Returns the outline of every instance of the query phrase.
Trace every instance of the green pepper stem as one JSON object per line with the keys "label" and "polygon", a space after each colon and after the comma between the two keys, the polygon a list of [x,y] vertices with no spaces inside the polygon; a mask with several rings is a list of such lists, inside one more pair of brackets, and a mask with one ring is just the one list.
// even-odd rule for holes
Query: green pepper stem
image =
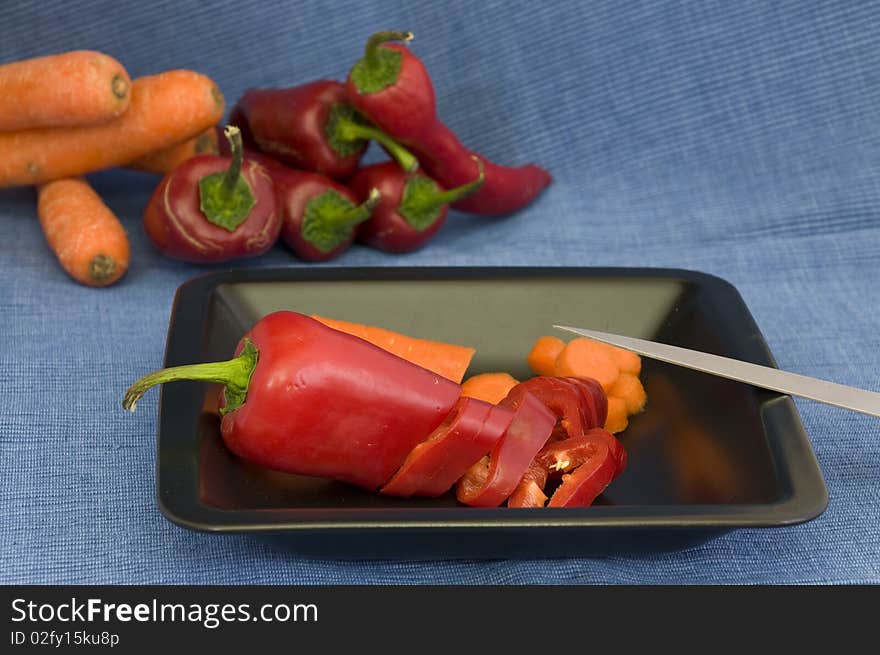
{"label": "green pepper stem", "polygon": [[463,185],[441,192],[431,195],[428,199],[425,205],[429,207],[437,207],[454,203],[467,197],[478,191],[482,186],[485,180],[485,171],[483,162],[480,158],[472,155],[471,157],[477,165],[478,169],[478,176],[473,180]]}
{"label": "green pepper stem", "polygon": [[395,141],[388,135],[376,127],[359,123],[347,117],[341,115],[336,118],[334,127],[337,133],[337,138],[344,141],[374,140],[384,147],[406,173],[412,173],[419,169],[419,161],[411,152]]}
{"label": "green pepper stem", "polygon": [[370,36],[367,41],[365,47],[365,58],[370,62],[375,62],[377,57],[378,47],[384,43],[391,41],[395,41],[410,42],[414,37],[414,33],[407,31],[380,31]]}
{"label": "green pepper stem", "polygon": [[249,340],[245,339],[245,344],[241,355],[227,361],[186,365],[168,368],[153,372],[139,379],[126,391],[122,404],[124,409],[134,412],[139,401],[148,390],[156,385],[179,380],[191,380],[212,382],[224,384],[226,388],[227,405],[221,413],[235,409],[244,401],[253,371],[257,362],[257,350]]}
{"label": "green pepper stem", "polygon": [[337,213],[332,213],[325,210],[323,218],[325,225],[333,225],[336,229],[343,230],[351,228],[364,222],[369,219],[373,211],[381,200],[381,194],[377,188],[371,188],[367,198],[361,204]]}
{"label": "green pepper stem", "polygon": [[241,132],[239,128],[233,125],[227,125],[224,129],[224,135],[230,143],[231,163],[224,175],[222,187],[223,191],[230,194],[234,191],[240,177],[243,159],[243,146]]}

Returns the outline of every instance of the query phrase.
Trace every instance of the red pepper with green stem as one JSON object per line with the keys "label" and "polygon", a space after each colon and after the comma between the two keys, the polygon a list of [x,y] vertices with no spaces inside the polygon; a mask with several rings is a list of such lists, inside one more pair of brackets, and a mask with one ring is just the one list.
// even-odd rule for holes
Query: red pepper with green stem
{"label": "red pepper with green stem", "polygon": [[144,213],[144,229],[154,245],[169,257],[197,263],[219,262],[261,254],[271,248],[279,236],[281,221],[276,205],[274,185],[265,168],[253,162],[243,160],[241,137],[237,127],[228,127],[225,133],[230,142],[231,156],[201,155],[189,159],[163,178],[150,199]]}
{"label": "red pepper with green stem", "polygon": [[419,166],[414,156],[374,126],[368,124],[347,101],[343,84],[332,80],[321,80],[299,86],[280,89],[253,89],[246,91],[230,114],[239,122],[257,149],[290,166],[319,173],[335,179],[346,179],[354,173],[371,139],[380,143],[398,162],[404,170],[413,171]]}
{"label": "red pepper with green stem", "polygon": [[486,181],[478,192],[453,204],[454,209],[476,214],[499,215],[516,211],[533,201],[552,180],[549,172],[534,164],[512,167],[499,165],[463,146],[456,136],[437,116],[434,88],[424,64],[403,45],[392,41],[410,41],[413,33],[388,31],[375,34],[368,40],[364,56],[351,68],[345,87],[348,101],[378,127],[416,155],[427,173],[446,188],[458,187],[471,179],[472,157],[477,156],[483,161]]}
{"label": "red pepper with green stem", "polygon": [[299,474],[332,478],[375,490],[399,468],[409,452],[443,422],[457,404],[461,386],[356,337],[334,330],[311,318],[294,312],[276,312],[261,319],[239,342],[233,359],[225,362],[188,365],[155,372],[136,382],[127,392],[122,406],[131,410],[151,386],[177,380],[200,380],[224,384],[221,394],[221,435],[227,446],[240,457],[269,468]]}
{"label": "red pepper with green stem", "polygon": [[[299,258],[308,261],[326,261],[339,255],[347,249],[354,240],[357,226],[368,220],[380,202],[381,194],[376,188],[367,189],[362,203],[352,190],[333,180],[317,173],[274,167],[272,171],[282,223],[281,238]],[[389,166],[399,168],[392,161]]]}
{"label": "red pepper with green stem", "polygon": [[476,157],[471,164],[477,171],[476,176],[460,187],[444,190],[432,179],[419,173],[407,175],[393,162],[380,163],[363,168],[351,179],[350,186],[362,198],[373,189],[378,189],[382,198],[371,218],[357,229],[357,240],[368,245],[387,252],[400,253],[412,251],[422,246],[441,228],[447,217],[448,205],[478,191],[484,182],[483,163]]}
{"label": "red pepper with green stem", "polygon": [[553,442],[554,455],[549,461],[536,456],[551,435],[558,416],[531,392],[519,394],[515,410],[461,397],[460,385],[398,357],[370,343],[295,312],[279,311],[262,318],[240,341],[230,361],[172,367],[146,375],[128,388],[122,406],[131,411],[151,386],[179,380],[200,380],[224,385],[220,394],[221,436],[232,453],[261,466],[290,473],[331,478],[393,495],[440,495],[459,477],[457,496],[466,504],[498,507],[514,490],[531,463],[538,461],[548,470],[571,472],[549,504],[588,504],[612,480],[616,465],[603,439],[568,446],[568,441]]}

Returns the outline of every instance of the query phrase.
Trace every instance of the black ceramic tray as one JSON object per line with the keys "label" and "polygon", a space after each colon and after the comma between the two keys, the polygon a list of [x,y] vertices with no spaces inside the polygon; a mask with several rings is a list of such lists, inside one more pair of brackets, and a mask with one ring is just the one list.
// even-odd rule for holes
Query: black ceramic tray
{"label": "black ceramic tray", "polygon": [[[648,396],[647,410],[633,418],[621,438],[628,452],[628,468],[591,507],[558,509],[480,509],[458,506],[452,494],[431,501],[388,498],[336,482],[268,471],[239,460],[225,448],[220,438],[215,386],[189,381],[164,386],[161,396],[158,445],[158,500],[167,518],[188,528],[219,532],[256,532],[277,537],[302,554],[355,557],[534,557],[626,553],[685,548],[736,528],[785,526],[813,519],[827,507],[827,489],[791,398],[645,358],[642,377]],[[231,271],[199,277],[182,285],[175,298],[167,342],[165,366],[228,359],[240,337],[261,317],[280,308],[372,324],[416,336],[471,345],[478,350],[468,374],[501,370],[523,379],[530,375],[524,359],[536,337],[553,333],[552,324],[567,324],[650,339],[772,366],[774,361],[742,298],[730,284],[713,276],[683,270],[559,268],[287,268]]]}

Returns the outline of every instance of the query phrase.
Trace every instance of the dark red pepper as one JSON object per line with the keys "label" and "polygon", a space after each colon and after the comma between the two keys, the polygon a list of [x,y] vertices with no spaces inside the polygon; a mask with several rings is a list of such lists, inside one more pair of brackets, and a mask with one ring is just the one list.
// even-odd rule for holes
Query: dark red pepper
{"label": "dark red pepper", "polygon": [[145,231],[155,246],[170,257],[193,262],[219,262],[262,254],[276,242],[281,228],[281,219],[276,207],[274,186],[267,170],[254,162],[242,160],[241,135],[236,127],[227,128],[227,136],[232,144],[232,156],[201,155],[189,159],[163,178],[150,199],[144,213]]}
{"label": "dark red pepper", "polygon": [[376,490],[398,470],[410,452],[436,429],[452,411],[460,396],[460,386],[358,338],[330,328],[302,314],[283,311],[264,316],[239,342],[232,361],[191,365],[162,370],[142,378],[128,390],[122,405],[131,411],[150,386],[180,379],[204,380],[224,384],[220,402],[222,438],[231,451],[245,459],[268,468],[298,474],[331,478]]}
{"label": "dark red pepper", "polygon": [[[308,261],[325,261],[337,256],[347,249],[354,240],[357,226],[370,218],[381,198],[381,194],[374,188],[365,190],[363,202],[359,204],[358,196],[349,188],[323,175],[317,173],[274,167],[272,171],[282,222],[281,238],[299,258]],[[392,161],[391,166],[397,168]]]}
{"label": "dark red pepper", "polygon": [[412,33],[387,31],[375,34],[368,40],[364,55],[349,72],[345,87],[349,102],[390,137],[413,152],[427,173],[446,188],[458,187],[473,179],[471,158],[475,156],[481,158],[485,171],[485,182],[478,192],[453,204],[455,209],[476,214],[499,215],[516,211],[533,201],[552,180],[549,172],[534,164],[512,167],[499,165],[463,146],[453,132],[438,119],[434,89],[424,64],[403,45],[389,42],[412,40]]}
{"label": "dark red pepper", "polygon": [[321,80],[299,86],[280,89],[251,89],[246,91],[233,109],[231,115],[244,124],[242,128],[257,149],[291,166],[319,173],[337,179],[346,179],[354,173],[371,139],[381,143],[397,160],[405,170],[414,171],[419,165],[412,155],[375,127],[368,124],[347,101],[343,85],[334,80]]}
{"label": "dark red pepper", "polygon": [[453,189],[444,190],[432,179],[419,173],[408,175],[394,162],[386,162],[364,167],[351,179],[350,186],[362,199],[372,190],[378,188],[382,198],[369,221],[360,225],[357,231],[357,240],[385,252],[401,253],[412,251],[424,245],[442,226],[447,216],[449,203],[476,192],[483,185],[484,176],[480,161],[476,159],[477,164],[471,166],[477,171],[469,183]]}

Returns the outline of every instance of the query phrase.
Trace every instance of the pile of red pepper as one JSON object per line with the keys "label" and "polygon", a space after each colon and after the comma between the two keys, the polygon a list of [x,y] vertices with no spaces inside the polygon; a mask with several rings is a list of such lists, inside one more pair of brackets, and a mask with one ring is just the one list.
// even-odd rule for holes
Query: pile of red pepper
{"label": "pile of red pepper", "polygon": [[[201,155],[186,161],[162,180],[145,211],[145,228],[153,243],[168,256],[195,262],[214,262],[262,254],[280,238],[300,259],[323,262],[340,254],[356,241],[387,252],[404,253],[422,247],[444,225],[449,207],[476,215],[500,215],[513,212],[532,202],[552,180],[548,172],[533,164],[514,167],[502,166],[466,148],[437,116],[434,89],[423,63],[402,44],[412,39],[411,32],[380,32],[368,39],[364,57],[354,64],[345,82],[321,80],[286,89],[249,89],[231,111],[225,155]],[[370,140],[378,142],[393,160],[364,167],[360,166]]]}
{"label": "pile of red pepper", "polygon": [[283,311],[265,316],[242,338],[231,361],[171,368],[147,375],[129,388],[122,406],[132,409],[150,386],[175,380],[194,379],[221,383],[221,434],[228,447],[240,457],[279,471],[336,479],[392,496],[440,496],[454,487],[458,500],[465,505],[484,507],[565,507],[590,505],[626,466],[626,453],[618,440],[604,429],[608,401],[598,381],[584,378],[535,377],[514,387],[498,406],[461,395],[461,386],[357,337],[338,331],[302,314]]}

